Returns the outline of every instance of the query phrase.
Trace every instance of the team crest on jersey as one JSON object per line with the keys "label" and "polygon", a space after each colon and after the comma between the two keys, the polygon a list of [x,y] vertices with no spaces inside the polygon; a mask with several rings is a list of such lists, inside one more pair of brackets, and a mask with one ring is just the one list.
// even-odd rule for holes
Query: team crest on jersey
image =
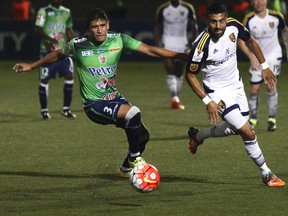
{"label": "team crest on jersey", "polygon": [[236,38],[234,34],[235,33],[233,33],[229,35],[229,37],[232,42],[236,42]]}
{"label": "team crest on jersey", "polygon": [[184,16],[185,14],[185,12],[184,11],[180,11],[180,16]]}
{"label": "team crest on jersey", "polygon": [[92,56],[93,55],[93,51],[82,51],[81,54],[83,56]]}
{"label": "team crest on jersey", "polygon": [[60,15],[57,16],[57,21],[60,22],[62,18],[62,16]]}
{"label": "team crest on jersey", "polygon": [[196,62],[200,62],[203,56],[204,52],[200,50],[197,48],[196,47],[194,54],[192,58],[192,61]]}
{"label": "team crest on jersey", "polygon": [[218,103],[218,104],[222,109],[226,109],[226,105],[224,101],[221,99]]}
{"label": "team crest on jersey", "polygon": [[198,70],[198,64],[190,64],[190,68],[189,66],[190,71],[195,72]]}
{"label": "team crest on jersey", "polygon": [[105,64],[107,61],[107,57],[104,55],[100,55],[99,58],[100,63]]}
{"label": "team crest on jersey", "polygon": [[269,25],[272,30],[274,27],[274,22],[269,22]]}

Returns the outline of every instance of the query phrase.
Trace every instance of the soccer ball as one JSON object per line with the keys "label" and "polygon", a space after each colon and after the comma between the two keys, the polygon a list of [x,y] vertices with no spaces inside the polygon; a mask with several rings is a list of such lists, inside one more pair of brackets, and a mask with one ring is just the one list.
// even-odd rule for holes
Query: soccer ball
{"label": "soccer ball", "polygon": [[160,182],[160,175],[156,167],[152,165],[147,163],[148,164],[138,166],[133,168],[131,171],[130,176],[130,182],[133,188],[137,191],[143,193],[151,192],[157,188]]}

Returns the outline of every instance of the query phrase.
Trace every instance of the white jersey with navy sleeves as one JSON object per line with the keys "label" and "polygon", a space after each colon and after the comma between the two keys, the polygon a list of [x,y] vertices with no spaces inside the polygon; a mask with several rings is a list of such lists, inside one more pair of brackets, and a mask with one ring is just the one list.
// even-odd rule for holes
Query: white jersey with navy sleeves
{"label": "white jersey with navy sleeves", "polygon": [[282,58],[282,51],[278,37],[279,37],[279,30],[284,29],[286,26],[285,21],[283,15],[275,11],[267,9],[266,16],[262,18],[256,15],[255,12],[251,12],[244,17],[243,23],[260,46],[263,53],[265,57],[265,59],[269,59]]}
{"label": "white jersey with navy sleeves", "polygon": [[187,66],[187,71],[194,73],[199,73],[201,69],[203,73],[203,80],[204,86],[206,91],[213,91],[217,89],[221,89],[225,88],[234,89],[238,87],[243,85],[239,73],[237,66],[237,39],[240,38],[244,41],[250,40],[250,34],[248,30],[238,21],[232,18],[228,18],[227,23],[226,29],[222,37],[216,39],[212,39],[212,38],[207,29],[206,29],[198,36],[193,45],[193,47],[189,55],[189,58]]}
{"label": "white jersey with navy sleeves", "polygon": [[183,52],[188,44],[187,34],[187,30],[188,20],[191,18],[196,21],[196,15],[194,7],[191,4],[184,1],[179,1],[180,4],[176,7],[173,7],[169,1],[161,5],[157,8],[156,17],[157,22],[163,23],[163,29],[162,40],[164,48],[175,51]]}

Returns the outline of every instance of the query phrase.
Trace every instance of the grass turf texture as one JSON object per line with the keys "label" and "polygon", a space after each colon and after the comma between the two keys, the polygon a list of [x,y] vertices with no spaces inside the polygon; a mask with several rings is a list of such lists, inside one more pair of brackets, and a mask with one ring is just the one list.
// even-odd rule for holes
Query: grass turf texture
{"label": "grass turf texture", "polygon": [[[48,105],[52,119],[48,121],[41,120],[38,98],[38,77],[37,70],[22,74],[15,74],[12,70],[13,62],[0,62],[0,96],[1,100],[0,111],[0,215],[6,216],[13,215],[45,216],[58,215],[203,215],[287,215],[287,188],[270,188],[262,185],[260,171],[246,155],[240,136],[207,139],[195,156],[191,155],[188,149],[187,127],[192,126],[201,128],[209,126],[205,107],[189,88],[185,81],[180,97],[186,107],[185,111],[170,110],[170,97],[167,89],[164,68],[161,62],[151,63],[120,63],[117,84],[119,90],[130,102],[141,109],[144,122],[151,132],[151,139],[143,156],[149,162],[159,169],[161,176],[161,183],[157,190],[148,194],[140,194],[133,190],[127,180],[116,180],[114,175],[126,153],[127,147],[125,132],[112,126],[103,126],[92,123],[82,110],[79,93],[78,78],[76,76],[72,108],[77,115],[76,120],[68,120],[61,116],[63,79],[51,80]],[[269,167],[283,180],[287,182],[287,108],[288,76],[286,63],[284,63],[278,84],[279,98],[279,110],[276,132],[266,133],[267,109],[265,92],[262,88],[259,118],[259,123],[256,129],[259,142]],[[244,82],[248,84],[248,63],[238,63]],[[247,91],[250,85],[246,85]]]}

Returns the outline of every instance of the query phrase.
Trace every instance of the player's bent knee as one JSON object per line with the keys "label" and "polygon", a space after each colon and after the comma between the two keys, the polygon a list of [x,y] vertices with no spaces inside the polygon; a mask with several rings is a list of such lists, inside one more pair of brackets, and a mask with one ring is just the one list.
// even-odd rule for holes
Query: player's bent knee
{"label": "player's bent knee", "polygon": [[127,128],[131,128],[140,127],[141,121],[141,113],[139,108],[135,106],[132,106],[127,113],[125,117],[125,124],[126,122],[125,127]]}

